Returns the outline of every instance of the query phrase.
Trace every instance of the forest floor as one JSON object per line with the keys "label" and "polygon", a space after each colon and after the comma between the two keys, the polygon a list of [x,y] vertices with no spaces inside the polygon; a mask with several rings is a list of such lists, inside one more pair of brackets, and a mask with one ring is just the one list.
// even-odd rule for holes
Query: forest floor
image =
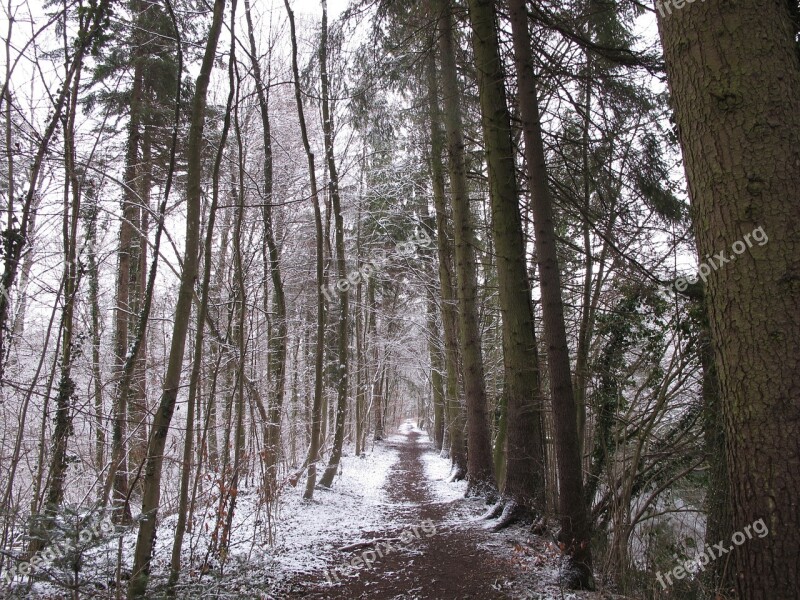
{"label": "forest floor", "polygon": [[558,586],[559,553],[555,543],[530,534],[525,526],[512,527],[501,533],[487,531],[488,522],[480,520],[480,516],[488,507],[479,500],[464,499],[464,483],[447,483],[449,461],[439,457],[426,434],[408,422],[403,424],[399,435],[390,436],[382,445],[397,452],[397,458],[390,468],[383,489],[387,498],[384,528],[374,528],[339,548],[328,560],[327,568],[312,574],[290,578],[272,593],[274,598],[407,600],[476,598],[489,600],[511,598],[544,600],[548,599],[613,598],[610,594],[565,591]]}
{"label": "forest floor", "polygon": [[[397,433],[375,444],[361,456],[345,455],[332,489],[316,488],[313,502],[303,501],[301,486],[285,488],[279,500],[267,511],[255,480],[244,481],[240,487],[227,559],[221,564],[213,543],[218,507],[214,495],[198,506],[182,552],[183,573],[177,591],[178,598],[283,600],[292,599],[448,600],[453,599],[575,600],[622,599],[607,592],[572,592],[559,587],[560,552],[552,539],[531,534],[529,526],[517,525],[495,534],[488,529],[493,522],[480,519],[489,507],[482,500],[465,498],[466,482],[449,482],[450,461],[440,456],[426,433],[407,420]],[[123,573],[129,572],[135,543],[135,529],[105,539],[84,556],[79,598],[107,598],[116,596],[112,581],[119,556]],[[152,567],[148,598],[163,598],[177,515],[172,513],[160,523]],[[0,590],[0,598],[56,599],[68,597],[56,580],[64,577],[55,572],[49,580]]]}

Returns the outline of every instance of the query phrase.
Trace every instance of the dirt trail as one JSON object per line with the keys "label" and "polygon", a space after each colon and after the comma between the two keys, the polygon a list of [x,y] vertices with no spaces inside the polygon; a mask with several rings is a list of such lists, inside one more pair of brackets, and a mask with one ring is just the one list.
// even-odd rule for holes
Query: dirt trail
{"label": "dirt trail", "polygon": [[399,458],[390,471],[385,488],[393,505],[388,509],[387,520],[393,527],[374,534],[370,538],[389,539],[393,548],[389,549],[382,543],[377,548],[381,551],[369,568],[347,569],[346,564],[370,549],[366,548],[341,553],[341,566],[337,569],[335,565],[320,577],[302,582],[303,592],[281,596],[287,598],[310,598],[434,600],[477,598],[487,600],[509,598],[500,588],[506,588],[509,573],[514,572],[508,561],[481,548],[480,543],[491,536],[479,527],[459,526],[447,523],[453,503],[437,503],[430,492],[421,455],[434,451],[429,443],[419,443],[420,435],[417,431],[409,431],[402,440],[384,442],[398,451]]}

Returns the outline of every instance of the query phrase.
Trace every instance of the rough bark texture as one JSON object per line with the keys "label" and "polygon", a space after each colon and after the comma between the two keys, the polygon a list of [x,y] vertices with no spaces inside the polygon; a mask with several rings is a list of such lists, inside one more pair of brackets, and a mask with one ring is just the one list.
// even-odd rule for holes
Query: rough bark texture
{"label": "rough bark texture", "polygon": [[[708,482],[705,504],[707,516],[705,543],[711,547],[720,540],[730,539],[733,533],[730,503],[731,497],[727,473],[724,421],[720,404],[719,386],[714,357],[714,351],[707,319],[703,318],[699,348],[702,370],[703,424],[705,449],[709,465]],[[708,566],[705,576],[707,583],[713,592],[722,595],[729,594],[734,587],[733,575],[730,560],[717,560]],[[707,315],[707,308],[703,305],[702,310],[703,315]]]}
{"label": "rough bark texture", "polygon": [[[570,372],[570,361],[561,291],[561,278],[557,253],[555,227],[542,136],[536,84],[534,73],[525,0],[510,0],[510,12],[512,24],[515,61],[520,102],[520,114],[525,144],[526,161],[531,188],[531,210],[534,222],[536,255],[539,270],[544,328],[552,402],[559,484],[560,542],[568,558],[565,577],[568,586],[581,589],[594,587],[591,559],[591,529],[584,498],[584,491],[576,408]],[[482,33],[476,29],[475,37],[479,40],[496,39],[488,30],[494,21],[487,16]],[[471,0],[471,14],[479,8],[488,13],[492,5],[489,0]]]}
{"label": "rough bark texture", "polygon": [[[482,118],[483,133],[489,174],[492,227],[497,267],[498,289],[502,320],[504,368],[504,394],[507,405],[506,472],[502,495],[516,503],[541,511],[544,497],[544,448],[542,422],[543,401],[539,375],[537,346],[527,271],[526,254],[520,215],[509,113],[495,21],[496,17],[493,5],[489,2],[471,1],[469,8]],[[521,23],[526,27],[526,15],[523,9]]]}
{"label": "rough bark texture", "polygon": [[464,382],[467,430],[467,474],[469,482],[468,495],[487,493],[493,494],[496,488],[494,477],[481,342],[477,306],[477,274],[475,254],[476,240],[467,187],[464,138],[460,102],[460,91],[457,79],[454,50],[451,0],[437,0],[434,5],[438,14],[439,49],[441,60],[441,74],[450,177],[452,215],[454,230],[459,336]]}
{"label": "rough bark texture", "polygon": [[[707,278],[706,292],[726,434],[728,471],[733,499],[733,529],[738,532],[762,518],[770,531],[765,538],[754,537],[734,549],[737,592],[740,599],[797,598],[800,587],[800,360],[800,215],[796,197],[800,184],[800,66],[793,37],[794,28],[785,2],[767,1],[736,3],[708,0],[677,9],[665,5],[658,20],[693,209],[695,231],[701,262],[724,251]],[[769,241],[753,245],[725,264],[719,263],[732,256],[732,245],[760,227]]]}

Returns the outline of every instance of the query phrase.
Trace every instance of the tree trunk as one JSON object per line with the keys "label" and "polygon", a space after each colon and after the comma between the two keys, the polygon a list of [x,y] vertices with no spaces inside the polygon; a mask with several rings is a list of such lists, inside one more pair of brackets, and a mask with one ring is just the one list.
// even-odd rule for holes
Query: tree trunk
{"label": "tree trunk", "polygon": [[[519,207],[510,121],[495,21],[496,14],[492,3],[476,0],[469,3],[473,45],[477,72],[484,138],[489,175],[493,235],[497,268],[499,298],[502,318],[504,369],[504,394],[507,405],[507,464],[503,495],[511,502],[539,513],[543,511],[544,487],[544,446],[542,426],[543,400],[539,374],[537,345],[528,278],[526,252]],[[512,0],[512,25],[516,26],[513,10],[517,7]],[[524,10],[522,23],[526,23]]]}
{"label": "tree trunk", "polygon": [[[718,379],[714,357],[714,350],[707,318],[702,318],[699,347],[702,370],[703,425],[705,451],[709,463],[708,484],[705,503],[707,518],[705,542],[710,548],[720,540],[730,540],[733,533],[731,507],[731,492],[728,480],[725,437],[725,426],[721,406]],[[724,597],[733,593],[735,585],[731,560],[718,560],[707,566],[705,577],[712,592]],[[707,306],[702,306],[702,315],[708,315]]]}
{"label": "tree trunk", "polygon": [[[206,315],[208,310],[210,285],[212,266],[214,233],[219,195],[219,186],[222,160],[230,127],[230,118],[235,92],[233,69],[235,58],[235,36],[232,36],[229,57],[228,73],[230,85],[218,148],[212,173],[212,192],[203,255],[204,263],[203,278],[200,291],[200,301],[197,310],[197,327],[194,340],[194,353],[188,393],[186,427],[181,468],[181,477],[177,520],[171,556],[170,571],[167,587],[167,595],[172,598],[175,594],[175,587],[180,577],[181,557],[184,535],[187,530],[187,521],[191,523],[191,512],[189,506],[189,491],[192,462],[194,434],[194,411],[199,400],[200,378],[202,367]],[[234,30],[234,14],[231,18],[231,30]],[[207,435],[208,425],[203,430],[203,436]],[[207,413],[207,424],[211,413],[210,409]]]}
{"label": "tree trunk", "polygon": [[[262,215],[265,245],[262,249],[266,282],[268,269],[273,286],[274,314],[269,334],[269,373],[271,380],[271,393],[269,403],[268,437],[266,441],[266,464],[268,484],[273,488],[276,484],[277,468],[280,447],[281,417],[286,376],[287,336],[286,302],[280,264],[280,252],[276,241],[272,207],[273,199],[273,163],[271,130],[268,95],[263,80],[255,39],[249,0],[244,1],[246,15],[251,64],[255,81],[261,119],[264,151],[264,191]],[[270,314],[268,295],[264,293],[264,314]]]}
{"label": "tree trunk", "polygon": [[292,70],[294,78],[295,97],[302,139],[307,159],[316,233],[316,275],[317,297],[317,334],[315,356],[315,378],[311,435],[308,458],[308,473],[304,495],[304,499],[311,500],[316,482],[316,464],[319,459],[323,413],[323,374],[325,311],[323,288],[325,283],[324,278],[324,258],[323,251],[324,245],[322,221],[316,177],[314,157],[308,137],[303,106],[297,57],[297,44],[294,15],[288,0],[284,0],[289,20],[292,51]]}
{"label": "tree trunk", "polygon": [[340,301],[337,334],[336,382],[337,390],[337,400],[333,446],[327,468],[319,484],[330,488],[338,471],[343,445],[348,386],[349,308],[349,288],[352,283],[348,278],[346,267],[344,237],[344,227],[339,189],[339,182],[333,147],[334,124],[329,99],[328,56],[327,5],[326,0],[322,0],[322,25],[319,55],[321,74],[323,130],[326,157],[330,180],[329,188],[332,204],[335,228],[336,263],[338,279],[337,286]]}
{"label": "tree trunk", "polygon": [[[555,225],[544,153],[537,93],[525,0],[509,0],[521,119],[525,145],[526,160],[532,195],[531,208],[534,223],[537,264],[539,269],[545,339],[547,347],[549,376],[552,400],[559,485],[560,541],[568,558],[565,573],[566,584],[573,588],[590,589],[594,587],[591,558],[591,528],[584,499],[583,477],[576,409],[570,370],[570,361],[561,291],[561,279],[556,244]],[[485,14],[480,28],[473,23],[476,56],[481,45],[488,44],[496,45],[496,38],[491,0],[470,0],[470,14]],[[479,67],[479,79],[495,77],[497,71],[483,72]],[[486,64],[500,66],[497,54]],[[487,105],[483,113],[491,115],[491,105]]]}
{"label": "tree trunk", "polygon": [[743,531],[762,518],[770,536],[752,538],[734,549],[737,595],[743,600],[799,597],[798,549],[800,545],[800,444],[800,261],[799,216],[796,199],[800,183],[800,68],[791,18],[785,2],[730,3],[710,0],[677,10],[668,4],[656,6],[679,137],[682,146],[699,254],[710,271],[705,285],[725,429],[729,482],[732,489],[733,531]]}
{"label": "tree trunk", "polygon": [[72,415],[76,387],[72,374],[75,329],[74,316],[78,289],[77,240],[81,195],[81,186],[76,169],[75,154],[75,120],[82,65],[77,65],[63,122],[64,140],[64,167],[65,177],[62,231],[64,250],[64,305],[62,319],[62,336],[60,364],[60,375],[56,400],[55,423],[52,440],[52,451],[48,482],[45,497],[43,529],[42,535],[32,541],[29,550],[33,555],[45,546],[45,534],[52,528],[54,518],[63,500],[67,465],[67,448],[69,437],[73,434]]}
{"label": "tree trunk", "polygon": [[368,334],[371,340],[374,374],[372,378],[372,399],[371,404],[375,412],[375,424],[374,441],[380,441],[384,438],[382,407],[382,381],[383,365],[379,357],[380,352],[377,333],[377,312],[376,287],[375,278],[371,277],[368,282],[367,289],[367,308],[369,312],[368,321]]}
{"label": "tree trunk", "polygon": [[[129,468],[127,448],[130,392],[123,387],[124,369],[129,347],[129,326],[132,316],[130,305],[133,239],[137,233],[134,227],[138,205],[136,180],[141,138],[142,103],[144,68],[142,60],[135,61],[129,112],[128,136],[126,150],[122,207],[122,218],[120,222],[116,288],[116,304],[114,312],[114,368],[116,381],[113,411],[112,440],[112,468],[114,472],[112,504],[115,510],[115,516],[121,523],[128,523],[131,517],[129,505],[126,501],[128,497],[128,476]],[[138,57],[138,50],[133,54]]]}
{"label": "tree trunk", "polygon": [[467,434],[467,475],[469,482],[467,495],[494,494],[496,489],[494,477],[480,332],[477,305],[477,279],[475,253],[476,240],[467,187],[464,142],[459,90],[453,47],[451,0],[437,0],[442,85],[450,176],[452,214],[454,227],[459,334],[466,404]]}
{"label": "tree trunk", "polygon": [[443,445],[444,423],[444,391],[443,374],[444,368],[441,350],[441,342],[436,315],[436,303],[432,286],[428,300],[428,315],[427,324],[429,339],[428,343],[429,357],[431,369],[430,374],[433,409],[433,421],[432,425],[434,446],[437,450],[441,450]]}
{"label": "tree trunk", "polygon": [[[220,541],[219,554],[221,561],[225,562],[229,553],[231,531],[237,501],[239,484],[243,469],[245,442],[244,418],[245,404],[244,383],[247,376],[246,369],[247,334],[246,329],[246,305],[247,299],[242,247],[242,226],[246,210],[244,185],[245,177],[244,163],[245,157],[239,113],[240,98],[239,93],[240,80],[235,82],[236,89],[236,103],[234,107],[234,122],[237,144],[237,178],[239,186],[235,185],[233,194],[236,200],[233,237],[234,295],[233,307],[235,320],[232,338],[236,345],[236,363],[235,383],[232,395],[235,406],[234,453],[230,482],[225,488],[223,495],[227,495],[229,504],[225,513],[225,520]],[[235,16],[236,0],[233,0],[231,28],[235,26]],[[231,55],[231,62],[235,61],[235,55]],[[267,415],[261,414],[262,419]]]}
{"label": "tree trunk", "polygon": [[[94,408],[94,434],[95,445],[94,460],[96,473],[100,474],[104,468],[104,463],[106,439],[105,430],[103,386],[100,361],[101,343],[101,326],[102,320],[99,302],[99,272],[96,243],[97,239],[97,219],[99,211],[97,196],[93,180],[87,180],[86,199],[83,210],[86,235],[87,254],[88,294],[90,313],[90,332],[92,351],[91,367],[93,404]],[[99,497],[102,501],[102,491]]]}
{"label": "tree trunk", "polygon": [[464,436],[465,422],[465,411],[459,395],[459,359],[457,310],[453,279],[453,253],[445,194],[444,167],[442,161],[444,143],[438,94],[439,87],[435,55],[432,50],[427,63],[427,82],[431,136],[431,174],[435,214],[438,262],[441,303],[440,309],[444,340],[444,352],[446,376],[444,391],[446,426],[449,442],[449,450],[452,466],[452,480],[462,480],[466,475],[467,463],[466,448]]}
{"label": "tree trunk", "polygon": [[[363,278],[359,278],[356,290],[356,320],[355,324],[356,362],[356,396],[355,419],[355,451],[357,456],[361,455],[364,450],[363,440],[365,425],[366,383],[365,368],[364,319],[364,308],[362,304],[363,294]],[[356,253],[359,269],[363,266],[361,254],[362,250],[361,237],[361,198],[363,191],[363,177],[360,182],[358,215],[357,222]],[[364,157],[362,152],[362,166],[364,163]]]}
{"label": "tree trunk", "polygon": [[[136,331],[136,316],[140,314],[146,293],[147,273],[149,214],[150,204],[149,200],[152,182],[152,128],[143,124],[141,144],[142,148],[141,174],[137,174],[136,188],[138,192],[133,225],[133,238],[131,246],[131,261],[129,331]],[[147,331],[145,327],[136,357],[129,400],[128,419],[132,426],[129,459],[129,472],[136,473],[146,457],[148,436],[147,377]]]}
{"label": "tree trunk", "polygon": [[187,216],[185,250],[169,355],[159,407],[154,417],[144,474],[142,507],[132,572],[128,594],[129,598],[139,598],[145,595],[149,578],[150,562],[155,541],[156,523],[161,491],[161,480],[165,445],[179,389],[185,349],[185,343],[190,323],[195,281],[197,277],[198,263],[202,169],[203,132],[206,114],[206,95],[224,15],[225,0],[216,0],[213,9],[213,17],[193,99],[187,149],[187,181],[186,196]]}

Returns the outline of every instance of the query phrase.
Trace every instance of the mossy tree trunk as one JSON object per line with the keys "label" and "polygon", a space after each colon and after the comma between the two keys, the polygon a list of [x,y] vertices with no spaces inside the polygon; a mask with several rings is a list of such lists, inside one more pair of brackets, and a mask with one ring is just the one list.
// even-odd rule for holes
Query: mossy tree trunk
{"label": "mossy tree trunk", "polygon": [[494,494],[496,490],[493,468],[484,371],[477,305],[477,271],[475,253],[476,239],[467,184],[464,138],[459,86],[455,61],[452,8],[449,0],[434,0],[434,7],[438,18],[439,54],[441,62],[441,73],[451,197],[452,216],[454,229],[457,313],[465,398],[467,435],[467,470],[468,486],[467,495]]}
{"label": "mossy tree trunk", "polygon": [[[473,34],[472,38],[478,82],[484,143],[489,174],[492,227],[497,268],[498,290],[502,319],[504,370],[504,401],[507,407],[506,424],[506,465],[503,495],[511,504],[511,511],[524,507],[539,512],[543,510],[544,480],[543,400],[539,375],[538,354],[528,276],[525,242],[523,236],[513,150],[510,114],[508,108],[496,26],[496,15],[492,2],[473,1],[468,4]],[[504,521],[508,522],[511,512],[507,511]]]}

